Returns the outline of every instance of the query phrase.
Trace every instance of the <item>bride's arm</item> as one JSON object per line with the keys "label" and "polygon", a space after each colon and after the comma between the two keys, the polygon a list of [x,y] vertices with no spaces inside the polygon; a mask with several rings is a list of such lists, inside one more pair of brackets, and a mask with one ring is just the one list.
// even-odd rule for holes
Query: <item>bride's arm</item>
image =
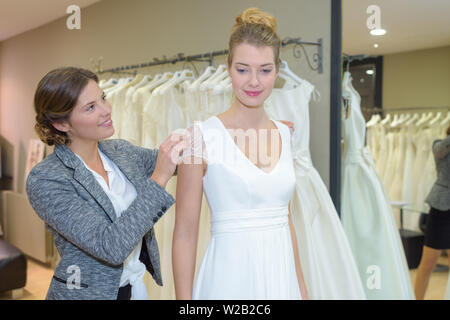
{"label": "bride's arm", "polygon": [[295,264],[299,286],[301,294],[303,300],[309,300],[309,299],[303,276],[303,275],[300,262],[296,235],[290,212],[289,213],[289,224],[292,242],[294,253]]}
{"label": "bride's arm", "polygon": [[176,299],[192,299],[192,293],[196,260],[196,255],[199,219],[201,210],[203,186],[202,185],[202,180],[204,169],[204,165],[201,159],[196,158],[197,162],[190,162],[199,164],[188,164],[182,163],[178,165],[178,173],[176,195],[176,218],[173,236],[172,253],[173,271]]}

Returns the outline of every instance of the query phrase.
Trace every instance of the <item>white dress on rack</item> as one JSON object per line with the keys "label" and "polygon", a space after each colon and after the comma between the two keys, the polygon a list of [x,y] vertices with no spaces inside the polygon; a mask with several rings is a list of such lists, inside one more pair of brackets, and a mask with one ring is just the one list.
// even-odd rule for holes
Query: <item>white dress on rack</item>
{"label": "white dress on rack", "polygon": [[343,119],[344,138],[347,145],[344,161],[343,178],[341,195],[342,203],[341,210],[342,222],[353,252],[365,290],[368,299],[387,299],[391,300],[414,299],[412,287],[407,264],[401,241],[386,192],[374,168],[374,162],[368,149],[364,147],[365,135],[365,120],[360,109],[360,96],[349,83],[343,85],[344,90],[350,93],[350,113],[347,119]]}
{"label": "white dress on rack", "polygon": [[397,138],[397,156],[395,160],[394,178],[392,182],[392,185],[390,197],[389,197],[391,201],[403,201],[403,196],[402,192],[403,184],[403,173],[405,165],[406,141],[406,129],[402,126],[396,134]]}
{"label": "white dress on rack", "polygon": [[377,125],[376,123],[377,129],[377,134],[379,146],[379,150],[377,158],[375,160],[375,168],[377,173],[380,178],[384,176],[385,168],[386,168],[387,156],[387,147],[386,130],[383,124],[379,123]]}
{"label": "white dress on rack", "polygon": [[416,153],[415,147],[413,142],[413,138],[415,133],[415,128],[414,124],[410,124],[406,126],[406,146],[405,161],[403,171],[403,178],[402,197],[404,202],[409,203],[414,203],[413,194],[413,190],[412,186],[413,182],[413,166]]}
{"label": "white dress on rack", "polygon": [[300,260],[307,290],[310,299],[365,299],[365,294],[355,261],[348,241],[328,191],[319,174],[313,165],[310,154],[309,145],[310,126],[309,119],[309,103],[314,87],[308,82],[303,80],[302,84],[292,89],[274,89],[270,97],[266,100],[265,109],[268,115],[273,119],[280,119],[292,121],[295,129],[291,141],[295,173],[295,188],[294,195],[289,204],[291,214],[297,237]]}
{"label": "white dress on rack", "polygon": [[415,197],[416,205],[424,211],[422,212],[427,212],[427,206],[424,201],[432,186],[436,179],[435,165],[432,150],[432,144],[433,140],[432,135],[432,131],[429,127],[425,129],[421,130],[421,134],[422,138],[420,142],[418,153],[418,158],[417,165],[415,169],[417,181],[417,187]]}
{"label": "white dress on rack", "polygon": [[198,124],[206,149],[208,167],[203,180],[203,189],[211,211],[211,238],[197,274],[193,291],[193,299],[301,299],[298,281],[296,273],[294,255],[288,219],[289,210],[288,205],[294,191],[295,175],[290,147],[290,132],[288,127],[274,120],[282,140],[281,155],[276,165],[270,172],[266,172],[255,166],[237,146],[232,137],[219,118],[214,116]]}
{"label": "white dress on rack", "polygon": [[[406,125],[406,146],[405,161],[403,170],[402,193],[402,198],[404,202],[408,206],[414,206],[415,202],[415,191],[416,189],[414,175],[414,164],[416,157],[416,147],[415,143],[416,129],[415,125],[412,123]],[[417,212],[405,209],[403,216],[403,228],[408,230],[412,230],[419,231],[418,220],[418,216]]]}
{"label": "white dress on rack", "polygon": [[[152,148],[158,148],[158,142],[178,128],[186,128],[190,125],[192,120],[201,117],[201,108],[196,104],[198,100],[192,96],[188,99],[180,100],[180,93],[173,91],[177,88],[171,88],[162,94],[157,92],[152,95],[145,108],[146,113],[144,118],[147,125],[152,125],[154,129],[146,127],[143,130],[145,134],[143,141],[151,145],[145,145],[145,147]],[[153,280],[149,277],[145,278],[146,284],[150,293],[149,298],[153,300],[167,300],[175,299],[175,294],[172,267],[172,244],[173,232],[175,221],[175,206],[172,206],[168,211],[158,222],[155,226],[155,233],[160,249],[160,257],[163,286],[157,286]],[[208,203],[203,199],[199,225],[199,229],[197,250],[196,269],[198,269],[200,262],[209,240],[209,223],[210,221]],[[166,187],[166,191],[175,197],[176,191],[177,177],[173,176],[168,182]],[[187,93],[186,84],[181,84],[185,94]]]}

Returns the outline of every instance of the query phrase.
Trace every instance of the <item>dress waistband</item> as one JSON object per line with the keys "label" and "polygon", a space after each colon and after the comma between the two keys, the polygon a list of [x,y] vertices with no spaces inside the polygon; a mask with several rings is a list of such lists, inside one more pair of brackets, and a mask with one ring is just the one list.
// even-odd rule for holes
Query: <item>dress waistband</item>
{"label": "dress waistband", "polygon": [[211,214],[211,233],[212,235],[220,233],[235,232],[241,232],[259,230],[263,230],[279,228],[286,226],[288,223],[288,218],[289,210],[287,206],[286,207],[241,210],[233,211],[225,211]]}
{"label": "dress waistband", "polygon": [[372,156],[370,152],[367,148],[368,147],[365,147],[361,149],[351,150],[347,151],[346,155],[345,156],[345,162],[348,163],[354,163],[365,162],[370,165],[374,166],[374,161]]}

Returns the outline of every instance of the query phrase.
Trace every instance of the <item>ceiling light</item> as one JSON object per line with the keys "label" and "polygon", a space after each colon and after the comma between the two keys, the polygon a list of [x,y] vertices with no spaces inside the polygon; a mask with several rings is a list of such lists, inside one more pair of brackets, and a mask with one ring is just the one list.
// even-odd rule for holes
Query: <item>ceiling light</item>
{"label": "ceiling light", "polygon": [[370,32],[371,35],[376,36],[380,36],[385,35],[387,31],[384,29],[378,28],[380,29],[372,29]]}
{"label": "ceiling light", "polygon": [[370,69],[368,69],[367,71],[366,69],[366,74],[371,75],[375,74],[374,73],[374,70]]}
{"label": "ceiling light", "polygon": [[378,48],[380,46],[378,44],[374,44],[374,48]]}

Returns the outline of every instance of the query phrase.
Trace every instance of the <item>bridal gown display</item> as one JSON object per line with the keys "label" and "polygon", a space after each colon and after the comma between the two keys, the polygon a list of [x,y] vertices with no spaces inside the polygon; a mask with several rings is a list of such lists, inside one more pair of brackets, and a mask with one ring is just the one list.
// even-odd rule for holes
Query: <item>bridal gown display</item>
{"label": "bridal gown display", "polygon": [[[143,146],[147,148],[157,148],[175,129],[186,128],[190,124],[191,116],[182,116],[182,105],[187,106],[178,94],[172,87],[167,90],[162,92],[152,92],[148,101],[144,108],[143,117],[142,136]],[[148,288],[149,294],[149,298],[153,300],[160,300],[175,299],[175,293],[172,269],[172,244],[173,230],[175,222],[175,210],[176,206],[172,206],[158,222],[155,226],[155,233],[160,249],[160,260],[162,273],[163,287],[158,286],[149,276],[144,279]],[[199,225],[199,229],[197,253],[197,263],[196,270],[199,267],[200,261],[209,240],[209,209],[204,198],[203,200]],[[166,188],[167,192],[176,197],[177,176],[173,176],[168,182]],[[187,84],[181,84],[185,89]]]}
{"label": "bridal gown display", "polygon": [[346,146],[344,158],[343,178],[341,196],[341,209],[342,223],[350,243],[368,299],[393,299],[397,300],[414,299],[412,287],[407,264],[402,244],[386,192],[375,170],[372,157],[368,149],[364,145],[366,124],[360,109],[360,97],[351,84],[351,75],[346,72],[343,79],[343,92],[349,94],[349,110],[348,117],[343,119],[344,139]]}
{"label": "bridal gown display", "polygon": [[[398,205],[403,205],[403,229],[422,232],[419,222],[421,213],[427,213],[430,208],[424,201],[436,178],[436,170],[431,146],[434,140],[446,136],[444,132],[450,121],[450,112],[444,108],[434,114],[425,108],[414,109],[403,111],[397,110],[392,114],[387,110],[383,111],[387,116],[379,121],[380,115],[374,114],[367,124],[369,136],[367,142],[371,144],[370,149],[379,151],[373,155],[375,162],[375,166],[387,192],[389,199],[398,203],[394,210],[396,220],[400,228],[400,217]],[[378,135],[375,140],[372,135]],[[380,151],[385,148],[385,152]]]}
{"label": "bridal gown display", "polygon": [[288,219],[289,210],[288,205],[294,191],[295,177],[290,147],[290,132],[287,126],[274,120],[282,140],[280,157],[275,166],[269,171],[264,171],[254,165],[238,147],[220,119],[214,116],[196,125],[201,132],[205,147],[208,166],[203,181],[203,188],[211,213],[211,238],[197,274],[193,291],[193,299],[301,299],[295,265],[294,254]]}
{"label": "bridal gown display", "polygon": [[298,87],[290,89],[274,89],[270,97],[266,100],[265,109],[268,115],[273,119],[285,119],[293,122],[295,130],[292,136],[291,145],[296,179],[294,193],[289,206],[296,233],[301,265],[309,298],[314,300],[323,299],[366,299],[363,287],[353,255],[346,236],[328,191],[318,172],[314,167],[311,159],[309,147],[310,124],[309,115],[309,103],[314,87],[304,79]]}

